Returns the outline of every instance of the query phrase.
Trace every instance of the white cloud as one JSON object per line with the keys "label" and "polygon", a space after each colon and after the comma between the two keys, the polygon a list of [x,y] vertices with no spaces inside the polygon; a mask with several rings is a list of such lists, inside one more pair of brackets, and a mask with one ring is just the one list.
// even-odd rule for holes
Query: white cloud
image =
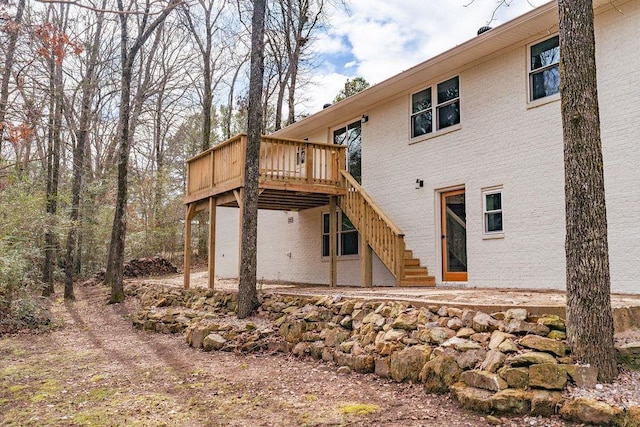
{"label": "white cloud", "polygon": [[476,36],[477,29],[488,24],[495,10],[495,21],[488,25],[495,26],[532,9],[531,5],[539,6],[546,0],[512,0],[497,10],[498,0],[468,0],[443,1],[425,0],[352,0],[349,4],[352,13],[348,15],[345,11],[334,11],[331,21],[332,26],[328,33],[319,36],[314,49],[326,60],[312,78],[316,84],[308,93],[307,112],[315,112],[325,103],[334,98],[348,77],[362,76],[371,84],[377,83]]}

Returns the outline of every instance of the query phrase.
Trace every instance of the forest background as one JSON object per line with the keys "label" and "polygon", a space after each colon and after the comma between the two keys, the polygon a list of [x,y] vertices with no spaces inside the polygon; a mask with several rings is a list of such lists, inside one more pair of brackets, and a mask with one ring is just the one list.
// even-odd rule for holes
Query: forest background
{"label": "forest background", "polygon": [[[233,135],[246,131],[252,3],[245,0],[152,0],[133,2],[98,0],[76,2],[15,0],[2,2],[0,9],[1,73],[0,108],[0,321],[11,313],[27,319],[32,315],[30,294],[41,289],[46,296],[54,291],[53,284],[88,276],[105,267],[117,222],[117,207],[123,208],[126,230],[125,259],[161,255],[179,264],[183,250],[185,160]],[[301,88],[307,86],[319,58],[312,48],[316,34],[326,29],[329,9],[346,5],[323,0],[271,0],[266,21],[262,133],[268,133],[300,119]],[[195,228],[194,239],[206,243],[205,225]],[[125,203],[120,206],[122,185]],[[206,245],[199,255],[206,257]]]}

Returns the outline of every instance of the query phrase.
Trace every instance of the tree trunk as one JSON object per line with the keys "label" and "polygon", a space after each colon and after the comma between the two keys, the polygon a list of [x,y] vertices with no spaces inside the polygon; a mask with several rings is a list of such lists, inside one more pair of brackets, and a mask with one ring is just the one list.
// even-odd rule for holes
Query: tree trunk
{"label": "tree trunk", "polygon": [[54,293],[54,273],[59,245],[56,231],[57,217],[61,140],[61,131],[63,112],[62,63],[58,63],[52,56],[49,61],[50,82],[49,86],[50,94],[50,113],[48,123],[49,128],[47,170],[46,197],[47,227],[45,235],[45,242],[43,274],[43,282],[46,286],[43,290],[43,296],[49,296]]}
{"label": "tree trunk", "polygon": [[[73,289],[74,273],[77,263],[74,258],[80,228],[79,221],[80,198],[84,173],[85,161],[86,142],[90,126],[92,102],[96,90],[95,73],[98,57],[104,17],[103,13],[99,14],[96,28],[91,45],[91,50],[89,54],[87,71],[82,83],[82,102],[75,147],[73,153],[73,169],[72,200],[70,214],[70,227],[67,235],[65,271],[65,282],[64,295],[65,299],[75,299]],[[103,0],[102,7],[104,8],[107,0]],[[80,253],[78,249],[78,262]]]}
{"label": "tree trunk", "polygon": [[173,0],[153,22],[147,26],[148,15],[144,14],[140,28],[141,33],[134,40],[132,47],[128,49],[128,14],[124,11],[123,0],[117,0],[121,33],[121,49],[120,47],[122,69],[121,74],[121,94],[119,113],[119,149],[118,172],[118,185],[107,267],[105,274],[105,284],[112,286],[109,303],[118,303],[124,300],[123,282],[124,266],[124,255],[126,232],[126,214],[128,190],[128,163],[131,143],[130,126],[131,102],[131,87],[134,61],[137,54],[149,37],[164,20],[173,8],[179,4],[180,0]]}
{"label": "tree trunk", "polygon": [[13,21],[16,25],[9,37],[2,75],[2,80],[0,83],[0,155],[2,152],[2,146],[4,139],[5,124],[6,112],[8,103],[9,89],[9,82],[11,78],[16,47],[22,21],[22,18],[25,7],[26,0],[20,0],[17,5],[16,15]]}
{"label": "tree trunk", "polygon": [[203,53],[204,69],[204,82],[203,107],[203,128],[202,151],[209,149],[211,145],[211,116],[213,100],[211,65],[211,30],[209,25],[207,25],[207,30],[206,47]]}
{"label": "tree trunk", "polygon": [[[119,133],[119,152],[116,205],[114,214],[107,266],[105,274],[105,284],[110,285],[111,289],[110,303],[118,303],[124,300],[123,282],[124,264],[124,250],[126,231],[126,226],[127,184],[129,148],[129,134],[130,96],[133,63],[128,48],[128,16],[123,13],[119,15],[121,32],[121,61],[122,65],[121,78],[121,85],[118,129]],[[118,7],[120,11],[124,11],[122,0],[118,0]]]}
{"label": "tree trunk", "polygon": [[237,80],[238,76],[245,61],[242,61],[235,70],[229,90],[228,99],[227,109],[225,113],[224,122],[224,139],[228,139],[231,138],[233,108],[235,87]]}
{"label": "tree trunk", "polygon": [[248,131],[245,161],[245,182],[243,194],[243,202],[241,256],[238,298],[238,318],[245,318],[252,314],[258,305],[256,286],[257,270],[257,227],[258,205],[259,154],[262,126],[262,110],[261,105],[263,85],[264,67],[263,57],[264,49],[264,25],[266,4],[265,0],[254,0],[253,4],[250,83],[248,113]]}
{"label": "tree trunk", "polygon": [[576,358],[598,368],[598,379],[603,382],[611,382],[618,374],[613,339],[613,321],[610,294],[610,284],[604,180],[597,91],[594,30],[593,25],[593,6],[591,0],[558,0],[560,20],[560,51],[561,93],[564,147],[565,176],[567,317],[567,337]]}

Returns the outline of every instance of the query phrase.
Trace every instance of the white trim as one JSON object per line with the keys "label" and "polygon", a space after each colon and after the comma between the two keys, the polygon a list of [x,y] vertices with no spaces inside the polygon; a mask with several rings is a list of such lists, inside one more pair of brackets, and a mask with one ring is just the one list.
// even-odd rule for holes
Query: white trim
{"label": "white trim", "polygon": [[[409,142],[410,144],[434,137],[445,133],[450,128],[459,129],[462,122],[462,115],[460,110],[459,123],[442,128],[439,128],[439,110],[449,105],[457,102],[461,111],[461,74],[459,73],[436,82],[411,92],[408,97],[409,123]],[[421,114],[420,112],[416,113],[413,112],[413,96],[428,89],[430,90],[431,100],[431,105],[428,109],[432,112],[431,121],[431,131],[417,136],[413,136],[414,127],[413,126],[413,119],[414,115]],[[458,78],[458,96],[452,100],[449,100],[439,104],[437,98],[439,85],[455,78]],[[428,110],[420,110],[423,112]]]}
{"label": "white trim", "polygon": [[443,262],[442,241],[443,230],[442,227],[442,194],[445,193],[460,190],[465,190],[465,205],[466,203],[466,197],[467,189],[466,184],[460,184],[451,186],[434,189],[434,203],[435,207],[434,211],[435,217],[435,249],[437,269],[435,273],[436,277],[436,281],[442,284],[453,282],[444,281],[443,276],[444,266]]}
{"label": "white trim", "polygon": [[[349,230],[345,232],[342,229],[342,215],[346,216],[342,210],[338,208],[336,211],[336,219],[338,222],[336,231],[337,255],[337,260],[359,259],[361,254],[360,246],[361,239],[359,231],[354,226],[354,230]],[[354,254],[340,255],[341,250],[340,235],[346,233],[356,233],[358,241],[357,249],[357,253]],[[324,236],[330,234],[324,232],[324,215],[330,215],[330,213],[326,211],[321,211],[321,261],[328,261],[331,257],[323,255]]]}
{"label": "white trim", "polygon": [[[531,109],[539,107],[553,102],[557,102],[560,101],[560,93],[555,94],[544,97],[538,99],[533,101],[529,101],[527,104],[527,109]],[[527,91],[527,96],[529,99],[529,95]],[[529,87],[529,85],[526,86]]]}
{"label": "white trim", "polygon": [[[504,238],[504,209],[503,202],[504,196],[503,186],[501,185],[481,189],[482,211],[482,230],[483,238]],[[494,231],[488,231],[487,214],[499,213],[502,217],[501,229]],[[486,200],[486,196],[492,195],[495,194],[500,194],[500,209],[495,209],[491,211],[487,211]]]}
{"label": "white trim", "polygon": [[435,138],[461,129],[461,123],[454,125],[437,131],[425,134],[415,138],[410,138],[408,144],[411,145]]}
{"label": "white trim", "polygon": [[540,67],[535,70],[531,70],[531,50],[534,46],[556,37],[560,37],[557,32],[548,36],[531,42],[526,45],[526,53],[525,57],[526,63],[526,68],[527,104],[528,108],[536,107],[547,103],[559,99],[559,90],[556,94],[549,95],[536,99],[532,99],[532,77],[534,73],[536,74],[542,72],[537,70],[551,69],[557,66],[559,69],[559,59],[558,63]]}

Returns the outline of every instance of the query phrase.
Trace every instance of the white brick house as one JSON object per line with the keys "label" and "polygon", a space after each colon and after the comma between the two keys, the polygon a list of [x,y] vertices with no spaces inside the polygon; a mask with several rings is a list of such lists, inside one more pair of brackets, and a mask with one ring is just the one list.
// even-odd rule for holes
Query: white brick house
{"label": "white brick house", "polygon": [[[272,137],[331,143],[350,134],[361,146],[361,165],[347,163],[352,175],[361,175],[362,186],[389,218],[403,231],[406,245],[435,278],[436,285],[457,284],[472,287],[565,289],[563,148],[559,95],[557,91],[557,2],[550,2],[280,131]],[[640,294],[636,277],[640,269],[640,1],[595,1],[595,15],[598,85],[602,130],[612,291]],[[295,211],[261,210],[259,215],[258,279],[329,284],[327,206]],[[238,267],[238,208],[219,207],[216,226],[215,275],[236,278]],[[355,246],[357,233],[338,229],[337,285],[361,285],[363,248]],[[373,255],[373,285],[388,286],[397,283],[389,269]]]}

